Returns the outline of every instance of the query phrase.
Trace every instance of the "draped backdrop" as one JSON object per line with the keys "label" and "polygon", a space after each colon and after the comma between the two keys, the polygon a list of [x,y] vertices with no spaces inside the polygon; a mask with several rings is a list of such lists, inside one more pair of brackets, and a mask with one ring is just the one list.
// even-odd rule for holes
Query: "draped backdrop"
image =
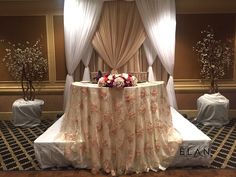
{"label": "draped backdrop", "polygon": [[170,75],[169,79],[167,83],[167,89],[170,105],[175,108],[177,108],[176,98],[174,89],[173,72],[174,71],[175,43],[176,18],[175,1],[173,0],[147,0],[149,1],[141,0],[135,0],[138,8],[147,34],[158,56],[166,70]]}
{"label": "draped backdrop", "polygon": [[89,45],[97,26],[102,8],[103,1],[97,0],[96,1],[92,0],[65,0],[64,5],[64,23],[65,43],[66,65],[68,73],[66,77],[66,81],[64,93],[64,110],[68,100],[68,96],[70,93],[70,86],[74,79],[73,75],[75,70],[86,51]]}
{"label": "draped backdrop", "polygon": [[154,81],[157,79],[154,76],[153,70],[152,66],[157,56],[156,52],[152,45],[151,41],[147,38],[144,43],[145,44],[143,44],[146,55],[147,60],[148,64],[148,81]]}
{"label": "draped backdrop", "polygon": [[[68,72],[66,80],[64,95],[64,109],[67,102],[70,90],[69,88],[74,79],[74,72],[81,60],[85,66],[83,80],[90,80],[89,75],[89,64],[93,49],[94,48],[107,65],[112,69],[116,70],[128,63],[132,62],[132,58],[137,55],[143,44],[148,64],[149,81],[156,80],[154,76],[152,66],[157,56],[170,76],[167,85],[167,89],[170,105],[177,108],[174,87],[173,76],[175,49],[175,37],[176,21],[175,0],[137,0],[133,1],[105,0],[65,0],[64,5],[64,23],[65,41],[66,63]],[[92,44],[93,48],[89,45]]]}
{"label": "draped backdrop", "polygon": [[90,77],[89,62],[90,62],[93,51],[93,47],[90,45],[89,45],[83,58],[82,57],[82,61],[85,67],[83,75],[83,79],[81,80],[86,81],[90,81]]}
{"label": "draped backdrop", "polygon": [[98,28],[93,39],[92,43],[95,49],[108,65],[114,70],[116,70],[126,63],[135,54],[142,44],[145,39],[145,34],[143,25],[139,15],[138,11],[134,2],[116,1],[111,1],[104,4],[103,11]]}

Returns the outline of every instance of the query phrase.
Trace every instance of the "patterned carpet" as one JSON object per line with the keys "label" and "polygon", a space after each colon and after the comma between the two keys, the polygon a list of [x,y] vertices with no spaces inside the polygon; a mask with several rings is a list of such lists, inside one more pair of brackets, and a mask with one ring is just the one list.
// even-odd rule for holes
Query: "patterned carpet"
{"label": "patterned carpet", "polygon": [[[45,131],[53,122],[52,120],[43,120],[41,125],[33,128],[15,128],[11,121],[0,121],[0,171],[3,170],[40,170],[37,160],[35,158],[33,146],[33,141]],[[205,126],[195,122],[195,125],[211,138],[213,141],[211,153],[212,157],[211,168],[236,168],[236,119],[233,119],[228,125],[221,128],[218,128],[210,126]]]}
{"label": "patterned carpet", "polygon": [[199,123],[193,123],[201,130],[207,135],[210,137],[212,141],[211,152],[212,159],[210,167],[215,168],[236,168],[236,119],[232,119],[229,124],[220,128],[215,127],[211,126],[205,126]]}
{"label": "patterned carpet", "polygon": [[35,157],[33,146],[33,141],[39,136],[53,123],[50,119],[46,121],[41,121],[43,122],[39,126],[32,128],[18,128],[13,125],[11,121],[0,121],[0,170],[40,170],[40,168],[37,161]]}

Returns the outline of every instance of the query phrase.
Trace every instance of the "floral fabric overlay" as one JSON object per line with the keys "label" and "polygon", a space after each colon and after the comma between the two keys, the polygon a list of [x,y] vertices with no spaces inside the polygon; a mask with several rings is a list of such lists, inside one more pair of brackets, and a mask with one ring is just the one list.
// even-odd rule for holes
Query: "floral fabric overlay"
{"label": "floral fabric overlay", "polygon": [[138,81],[136,77],[126,73],[121,73],[123,74],[107,74],[103,77],[101,77],[98,81],[98,86],[101,87],[114,87],[119,88],[135,86],[137,85],[137,81]]}
{"label": "floral fabric overlay", "polygon": [[94,173],[101,169],[108,173],[115,174],[123,174],[131,172],[142,172],[150,170],[165,170],[172,161],[182,140],[180,135],[173,129],[171,114],[164,82],[147,83],[139,84],[135,87],[127,87],[123,89],[110,89],[106,87],[99,87],[94,84],[73,83],[71,87],[72,93],[70,97],[69,104],[66,110],[65,115],[61,129],[61,136],[68,142],[64,150],[66,158],[76,167],[89,168]]}

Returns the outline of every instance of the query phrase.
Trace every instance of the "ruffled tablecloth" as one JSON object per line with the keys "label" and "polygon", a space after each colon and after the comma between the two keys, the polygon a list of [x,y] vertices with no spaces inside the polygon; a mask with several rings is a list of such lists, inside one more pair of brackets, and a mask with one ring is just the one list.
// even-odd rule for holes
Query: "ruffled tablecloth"
{"label": "ruffled tablecloth", "polygon": [[75,82],[71,86],[71,93],[69,103],[66,109],[65,115],[60,132],[60,138],[64,139],[68,142],[64,150],[65,156],[75,167],[92,169],[95,174],[98,170],[102,169],[108,173],[112,173],[112,175],[133,172],[141,172],[151,170],[164,170],[169,166],[175,155],[181,142],[181,137],[173,127],[169,103],[168,104],[167,94],[164,82],[142,83],[135,87],[117,88],[98,87],[97,84]]}

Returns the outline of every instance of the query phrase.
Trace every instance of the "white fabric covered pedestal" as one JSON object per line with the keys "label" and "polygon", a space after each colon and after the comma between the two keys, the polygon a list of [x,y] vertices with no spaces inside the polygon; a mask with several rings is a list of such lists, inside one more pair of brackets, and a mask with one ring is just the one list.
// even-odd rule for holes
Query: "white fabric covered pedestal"
{"label": "white fabric covered pedestal", "polygon": [[201,124],[208,125],[217,126],[219,127],[225,125],[229,123],[228,110],[229,112],[229,100],[219,93],[214,93],[216,94],[205,94],[202,96],[198,98],[197,102],[198,114],[196,118],[197,121],[203,123]]}
{"label": "white fabric covered pedestal", "polygon": [[33,101],[26,101],[23,99],[19,99],[15,101],[12,106],[13,118],[13,124],[16,126],[29,127],[33,127],[39,125],[41,121],[40,119],[42,110],[42,108],[41,108],[44,103],[44,101],[42,100],[36,99]]}

